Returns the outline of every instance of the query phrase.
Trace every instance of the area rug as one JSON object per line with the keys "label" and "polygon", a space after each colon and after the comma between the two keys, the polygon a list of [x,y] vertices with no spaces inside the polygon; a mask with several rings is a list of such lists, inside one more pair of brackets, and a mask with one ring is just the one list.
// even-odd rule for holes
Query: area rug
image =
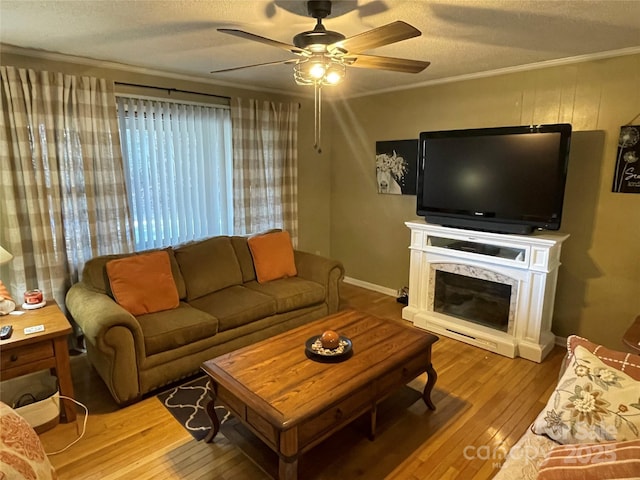
{"label": "area rug", "polygon": [[[337,477],[349,479],[366,478],[363,473],[369,470],[371,464],[375,463],[381,479],[390,474],[418,448],[431,438],[435,438],[451,417],[455,417],[466,405],[454,396],[447,396],[435,389],[433,398],[439,413],[429,411],[420,397],[427,377],[423,375],[383,400],[377,407],[377,433],[375,441],[369,440],[370,417],[366,414],[357,419],[304,454],[300,459],[298,467],[298,478],[312,480],[333,480]],[[205,408],[208,401],[206,377],[188,381],[157,396],[161,402],[195,439],[204,439],[211,428]],[[244,454],[247,459],[272,478],[278,478],[278,457],[269,447],[223,407],[216,406],[218,417],[221,421],[221,427],[217,439],[222,435]]]}
{"label": "area rug", "polygon": [[[156,396],[159,400],[196,440],[201,440],[205,438],[211,428],[211,422],[206,411],[206,406],[210,400],[208,388],[208,377],[204,376],[173,388]],[[221,424],[229,420],[230,414],[226,408],[222,406],[214,406]]]}

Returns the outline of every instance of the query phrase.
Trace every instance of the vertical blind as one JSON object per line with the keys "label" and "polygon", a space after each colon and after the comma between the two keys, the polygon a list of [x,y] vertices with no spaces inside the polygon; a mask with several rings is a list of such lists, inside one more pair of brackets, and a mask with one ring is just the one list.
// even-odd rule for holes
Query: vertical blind
{"label": "vertical blind", "polygon": [[117,100],[120,132],[128,194],[131,209],[136,251],[178,244],[211,236],[233,234],[232,167],[232,136],[229,108],[187,103],[182,103],[118,96]]}

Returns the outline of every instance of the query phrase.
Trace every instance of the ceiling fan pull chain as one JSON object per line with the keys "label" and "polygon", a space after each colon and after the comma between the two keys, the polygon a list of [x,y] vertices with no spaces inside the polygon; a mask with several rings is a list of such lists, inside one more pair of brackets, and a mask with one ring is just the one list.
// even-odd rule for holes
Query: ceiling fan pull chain
{"label": "ceiling fan pull chain", "polygon": [[321,153],[321,88],[321,84],[315,81],[314,86],[314,149],[318,152],[316,153]]}
{"label": "ceiling fan pull chain", "polygon": [[322,153],[321,144],[322,112],[322,85],[318,83],[317,92],[318,90],[317,115],[317,120],[318,124],[317,129],[317,135],[318,139],[317,144],[317,153]]}
{"label": "ceiling fan pull chain", "polygon": [[318,111],[317,107],[318,103],[318,85],[314,83],[314,149],[317,150],[318,146]]}

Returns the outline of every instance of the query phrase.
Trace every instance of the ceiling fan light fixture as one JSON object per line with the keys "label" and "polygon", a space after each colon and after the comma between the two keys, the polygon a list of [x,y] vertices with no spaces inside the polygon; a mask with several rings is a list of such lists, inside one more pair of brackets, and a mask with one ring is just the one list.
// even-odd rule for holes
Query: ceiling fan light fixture
{"label": "ceiling fan light fixture", "polygon": [[308,59],[305,59],[298,62],[294,65],[294,76],[295,82],[299,85],[313,85],[315,82],[313,78],[310,73],[310,71],[314,64],[310,64]]}
{"label": "ceiling fan light fixture", "polygon": [[339,72],[335,71],[332,71],[327,73],[326,78],[327,83],[331,85],[335,85],[341,82],[341,81],[343,77]]}
{"label": "ceiling fan light fixture", "polygon": [[325,66],[323,63],[317,62],[312,62],[308,72],[311,78],[315,79],[316,80],[322,80],[325,74],[326,70]]}
{"label": "ceiling fan light fixture", "polygon": [[335,56],[340,56],[345,55],[349,52],[338,43],[335,43],[327,47],[327,49],[328,53]]}
{"label": "ceiling fan light fixture", "polygon": [[326,45],[322,44],[312,44],[307,47],[307,49],[313,53],[325,53],[326,51]]}
{"label": "ceiling fan light fixture", "polygon": [[315,137],[314,148],[318,153],[321,153],[321,123],[322,97],[321,92],[323,86],[339,84],[344,78],[346,73],[346,65],[341,56],[333,57],[325,53],[316,53],[305,57],[297,62],[294,66],[294,79],[298,85],[314,86],[314,133]]}
{"label": "ceiling fan light fixture", "polygon": [[346,68],[344,64],[339,61],[333,60],[331,63],[324,76],[327,85],[336,85],[342,81],[346,74]]}
{"label": "ceiling fan light fixture", "polygon": [[300,61],[294,67],[294,78],[297,84],[302,85],[335,85],[341,82],[346,73],[346,69],[345,65],[340,58],[332,58],[326,55],[315,55]]}

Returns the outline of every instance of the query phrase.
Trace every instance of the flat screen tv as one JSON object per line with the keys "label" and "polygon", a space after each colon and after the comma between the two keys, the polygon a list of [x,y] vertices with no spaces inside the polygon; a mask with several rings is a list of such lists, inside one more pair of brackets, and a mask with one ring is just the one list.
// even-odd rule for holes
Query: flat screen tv
{"label": "flat screen tv", "polygon": [[454,227],[514,234],[530,234],[535,229],[558,230],[561,222],[571,133],[571,124],[550,124],[552,125],[522,126],[427,132],[420,133],[417,187],[417,214],[430,223]]}

